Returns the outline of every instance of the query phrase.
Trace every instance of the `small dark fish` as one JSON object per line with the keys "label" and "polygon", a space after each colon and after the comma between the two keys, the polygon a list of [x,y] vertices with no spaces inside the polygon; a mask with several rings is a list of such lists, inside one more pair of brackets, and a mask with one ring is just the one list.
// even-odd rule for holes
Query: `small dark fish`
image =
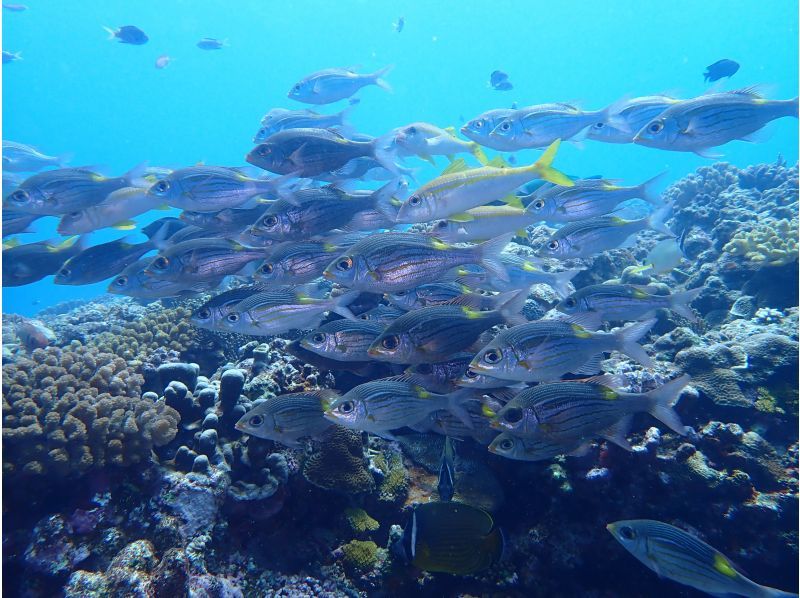
{"label": "small dark fish", "polygon": [[56,272],[66,260],[79,253],[83,250],[83,243],[76,243],[77,237],[71,237],[57,244],[51,241],[44,241],[22,245],[18,245],[3,249],[2,270],[2,286],[6,287],[26,285],[37,281]]}
{"label": "small dark fish", "polygon": [[437,490],[440,500],[444,502],[450,502],[454,494],[455,486],[455,475],[454,450],[452,441],[449,437],[445,437],[444,445],[442,454],[437,487]]}
{"label": "small dark fish", "polygon": [[513,90],[513,84],[509,81],[503,81],[493,86],[493,89],[499,91],[508,91]]}
{"label": "small dark fish", "polygon": [[220,40],[213,38],[203,38],[197,42],[196,46],[201,49],[206,50],[218,50],[228,45],[226,40]]}
{"label": "small dark fish", "polygon": [[740,66],[737,62],[729,59],[722,59],[708,66],[704,74],[704,81],[709,82],[713,82],[725,77],[729,78],[735,74],[739,70]]}
{"label": "small dark fish", "polygon": [[11,52],[3,50],[2,53],[2,63],[5,64],[15,61],[22,60],[21,52]]}
{"label": "small dark fish", "polygon": [[118,274],[130,265],[134,263],[146,253],[154,249],[154,244],[150,241],[138,244],[132,244],[126,239],[121,239],[88,248],[65,262],[55,275],[54,284],[77,285],[89,284],[102,281]]}
{"label": "small dark fish", "polygon": [[12,12],[21,12],[27,10],[28,7],[26,5],[18,4],[8,4],[4,3],[2,6],[3,8]]}
{"label": "small dark fish", "polygon": [[495,87],[503,82],[508,80],[508,76],[504,71],[496,70],[491,73],[490,78],[490,86]]}
{"label": "small dark fish", "polygon": [[129,25],[125,25],[115,30],[105,26],[102,27],[109,33],[109,40],[118,39],[120,43],[135,45],[141,45],[146,44],[149,40],[148,36],[142,30],[135,26]]}
{"label": "small dark fish", "polygon": [[400,16],[397,21],[393,23],[393,27],[397,33],[401,33],[402,32],[404,28],[405,20],[403,16]]}
{"label": "small dark fish", "polygon": [[502,559],[504,550],[504,538],[501,530],[496,526],[490,514],[481,509],[457,502],[429,502],[416,505],[412,513],[410,523],[406,526],[398,543],[392,546],[392,551],[414,566],[425,571],[449,573],[456,575],[467,575],[484,570]]}

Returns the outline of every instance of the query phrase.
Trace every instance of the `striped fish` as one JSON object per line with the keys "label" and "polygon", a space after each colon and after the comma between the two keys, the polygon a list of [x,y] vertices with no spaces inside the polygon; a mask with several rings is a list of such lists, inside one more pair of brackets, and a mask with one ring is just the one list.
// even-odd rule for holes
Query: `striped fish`
{"label": "striped fish", "polygon": [[537,438],[525,438],[513,435],[507,432],[503,432],[495,437],[489,445],[488,450],[494,454],[510,459],[522,461],[535,461],[550,460],[562,455],[571,456],[580,456],[586,454],[590,447],[588,442],[565,444],[545,437]]}
{"label": "striped fish", "polygon": [[443,393],[452,392],[458,388],[454,383],[465,373],[474,353],[459,353],[442,361],[434,363],[422,363],[413,365],[406,369],[405,374],[425,388],[434,392]]}
{"label": "striped fish", "polygon": [[300,438],[317,438],[332,425],[323,415],[323,407],[340,396],[335,391],[327,389],[316,390],[275,396],[268,398],[243,415],[235,425],[236,429],[243,433],[265,439],[272,440],[293,448],[300,447]]}
{"label": "striped fish", "polygon": [[340,319],[326,323],[302,337],[299,342],[302,347],[319,355],[338,361],[369,361],[368,349],[384,329],[382,325],[358,319]]}
{"label": "striped fish", "polygon": [[742,596],[756,598],[777,598],[797,596],[796,594],[757,584],[740,573],[727,557],[709,545],[689,533],[671,525],[653,520],[642,519],[638,520],[624,520],[611,523],[605,526],[618,542],[642,563],[662,577],[715,596]]}
{"label": "striped fish", "polygon": [[270,251],[268,256],[255,272],[254,277],[258,282],[265,286],[293,285],[304,284],[322,276],[323,272],[332,259],[342,251],[342,247],[328,243],[320,242],[284,242]]}
{"label": "striped fish", "polygon": [[373,343],[369,350],[369,355],[375,359],[403,364],[430,363],[447,359],[456,353],[464,350],[477,341],[481,333],[497,325],[507,323],[511,325],[526,321],[519,313],[523,308],[528,294],[521,291],[513,294],[498,310],[478,311],[465,306],[453,305],[442,305],[423,308],[406,313],[390,324]]}
{"label": "striped fish", "polygon": [[503,253],[500,257],[501,262],[508,275],[508,280],[501,280],[484,272],[477,272],[460,269],[457,272],[459,276],[458,280],[470,287],[478,287],[503,292],[518,289],[528,289],[535,284],[546,284],[552,287],[558,295],[564,297],[570,293],[570,281],[583,270],[577,269],[566,270],[559,272],[549,272],[540,268],[534,261],[512,254]]}
{"label": "striped fish", "polygon": [[299,110],[291,110],[280,108],[272,108],[261,120],[261,126],[253,138],[253,143],[258,144],[264,141],[273,134],[286,129],[305,128],[315,128],[326,129],[346,126],[345,120],[357,103],[356,101],[342,111],[329,115],[307,109]]}
{"label": "striped fish", "polygon": [[572,184],[571,179],[551,166],[561,140],[555,140],[535,163],[528,166],[514,168],[506,167],[485,166],[468,170],[463,159],[456,160],[438,177],[422,186],[403,202],[398,212],[397,223],[419,223],[445,218],[505,197],[522,185],[536,178],[541,178],[554,183],[568,186]]}
{"label": "striped fish", "polygon": [[500,151],[513,151],[517,148],[514,143],[502,139],[498,139],[491,137],[491,133],[500,122],[514,113],[515,109],[495,109],[484,112],[461,127],[460,131],[466,137],[484,146]]}
{"label": "striped fish", "polygon": [[616,115],[616,120],[624,122],[625,126],[620,128],[607,120],[596,121],[587,131],[587,139],[610,143],[632,143],[634,137],[647,123],[656,118],[672,105],[680,102],[680,100],[665,96],[644,96],[625,100],[619,104]]}
{"label": "striped fish", "polygon": [[632,324],[612,332],[590,332],[578,325],[556,320],[543,320],[531,322],[500,331],[491,342],[476,355],[469,366],[471,370],[498,378],[526,382],[557,380],[566,373],[593,375],[599,373],[603,353],[616,350],[626,354],[646,367],[651,367],[652,361],[640,345],[635,342],[645,335],[656,321],[652,320]]}
{"label": "striped fish", "polygon": [[91,284],[102,281],[118,274],[130,265],[136,262],[145,254],[153,250],[154,246],[150,240],[136,244],[130,243],[127,239],[123,238],[87,248],[65,262],[58,271],[53,280],[54,284],[75,285]]}
{"label": "striped fish", "polygon": [[[145,269],[152,259],[144,258],[132,264],[111,280],[107,288],[108,293],[123,295],[144,299],[157,299],[190,295],[211,290],[218,286],[222,279],[193,282],[175,282],[145,275]],[[214,329],[209,326],[204,326],[197,322],[193,317],[189,319],[199,327]],[[204,313],[201,309],[195,313]]]}
{"label": "striped fish", "polygon": [[493,415],[492,428],[528,438],[545,437],[549,440],[563,444],[578,444],[597,437],[605,438],[630,451],[626,436],[633,413],[649,413],[680,435],[686,435],[686,430],[672,406],[676,403],[682,390],[689,382],[689,376],[685,375],[647,393],[630,393],[617,390],[608,377],[604,376],[584,381],[566,381],[540,384],[519,393]]}
{"label": "striped fish", "polygon": [[707,150],[738,139],[748,141],[754,141],[753,134],[773,120],[784,117],[798,118],[798,97],[788,100],[768,100],[760,96],[754,87],[734,91],[709,94],[674,104],[644,126],[633,139],[634,143],[660,149],[693,152],[706,157],[716,157]]}
{"label": "striped fish", "polygon": [[541,219],[535,214],[515,205],[505,205],[503,206],[480,206],[469,210],[462,214],[456,214],[447,219],[438,221],[434,224],[433,233],[444,240],[451,242],[466,242],[490,239],[509,232],[513,232],[522,237],[527,237],[526,227]]}
{"label": "striped fish", "polygon": [[188,224],[219,233],[232,232],[240,232],[257,220],[270,206],[262,204],[252,208],[228,208],[215,212],[199,212],[185,211],[181,213],[180,219]]}
{"label": "striped fish", "polygon": [[222,327],[225,331],[256,336],[270,336],[296,329],[317,328],[327,311],[333,311],[347,318],[355,318],[345,306],[357,297],[357,293],[349,293],[333,298],[322,299],[314,298],[293,290],[283,289],[275,289],[261,292],[251,296],[235,305],[222,321]]}
{"label": "striped fish", "polygon": [[219,294],[213,297],[198,308],[194,310],[190,318],[191,323],[198,327],[210,330],[225,330],[224,326],[222,322],[235,305],[253,295],[263,291],[263,287],[257,285],[237,287]]}
{"label": "striped fish", "polygon": [[474,397],[474,392],[464,389],[448,394],[431,393],[420,386],[409,381],[395,378],[388,378],[369,382],[356,386],[331,404],[324,414],[328,420],[352,429],[366,431],[390,439],[394,439],[390,431],[407,426],[413,426],[437,410],[448,410],[460,419],[468,428],[472,428],[471,417],[463,405]]}
{"label": "striped fish", "polygon": [[373,308],[356,316],[360,319],[385,326],[389,324],[396,319],[405,313],[405,311],[392,306],[380,304]]}
{"label": "striped fish", "polygon": [[491,309],[494,304],[492,300],[494,296],[484,292],[473,293],[468,286],[455,282],[436,282],[418,286],[413,289],[384,294],[384,298],[393,305],[405,310],[409,310],[451,303],[455,300],[461,299],[460,304],[468,305],[477,309]]}
{"label": "striped fish", "polygon": [[260,248],[248,248],[232,240],[217,238],[199,238],[170,245],[157,255],[146,269],[146,274],[174,281],[197,281],[217,279],[223,276],[235,274],[251,262],[264,258],[265,250]]}
{"label": "striped fish", "polygon": [[498,256],[511,239],[511,235],[502,236],[482,244],[466,247],[454,247],[429,235],[418,233],[385,233],[368,237],[358,242],[331,263],[323,274],[326,278],[350,288],[373,293],[390,293],[405,290],[438,281],[448,271],[465,264],[478,264],[498,277],[507,279],[507,275],[498,260]]}

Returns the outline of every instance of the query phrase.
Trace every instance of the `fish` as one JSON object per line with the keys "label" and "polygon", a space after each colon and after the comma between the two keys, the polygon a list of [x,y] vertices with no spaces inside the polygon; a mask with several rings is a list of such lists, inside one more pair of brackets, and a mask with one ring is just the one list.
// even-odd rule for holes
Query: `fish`
{"label": "fish", "polygon": [[637,220],[628,220],[615,216],[601,216],[568,223],[555,231],[534,253],[539,257],[548,257],[560,259],[591,258],[604,251],[616,249],[625,244],[632,235],[644,230],[652,229],[666,236],[675,237],[675,235],[663,222],[671,209],[670,205],[666,204],[645,218]]}
{"label": "fish", "polygon": [[552,103],[531,106],[517,110],[498,124],[490,134],[491,138],[504,139],[509,146],[513,146],[513,151],[529,148],[539,148],[548,146],[557,140],[568,140],[577,136],[595,123],[609,119],[613,121],[614,126],[625,127],[624,122],[615,118],[617,105],[613,104],[601,110],[585,112],[572,105],[563,103]]}
{"label": "fish", "polygon": [[674,104],[644,126],[634,137],[633,142],[648,147],[673,151],[693,152],[703,157],[718,157],[709,150],[734,140],[755,141],[759,130],[775,119],[786,117],[798,118],[798,98],[783,100],[771,100],[763,98],[754,87],[734,91],[708,94]]}
{"label": "fish", "polygon": [[459,153],[470,153],[483,165],[488,164],[488,160],[480,145],[474,141],[462,141],[455,136],[455,130],[451,128],[443,129],[426,122],[415,122],[406,126],[395,129],[392,134],[393,143],[402,150],[403,155],[416,155],[428,161],[433,162],[432,156],[444,155],[449,157]]}
{"label": "fish", "polygon": [[486,166],[467,170],[465,162],[461,159],[455,161],[438,177],[420,187],[402,203],[398,212],[397,221],[403,223],[418,223],[447,218],[451,216],[505,197],[512,193],[518,187],[535,178],[542,178],[551,182],[568,186],[574,185],[571,179],[551,166],[561,141],[556,140],[547,149],[538,160],[529,166],[519,167],[502,167]]}
{"label": "fish", "polygon": [[28,7],[26,5],[20,4],[4,3],[2,6],[3,8],[12,12],[21,12],[27,10]]}
{"label": "fish", "polygon": [[487,292],[474,292],[466,285],[456,282],[442,282],[422,285],[410,290],[399,291],[395,293],[385,293],[384,298],[392,304],[406,311],[431,306],[456,303],[480,310],[496,309],[497,302],[503,300],[503,295],[493,295]]}
{"label": "fish", "polygon": [[152,258],[143,258],[127,266],[121,273],[113,277],[106,290],[113,294],[124,295],[141,299],[157,299],[186,296],[209,291],[215,288],[222,282],[222,278],[203,281],[178,281],[166,280],[156,277],[148,276],[145,271]]}
{"label": "fish", "polygon": [[265,290],[261,285],[249,285],[236,287],[223,292],[214,296],[192,312],[189,320],[194,326],[210,330],[224,330],[223,321],[236,305],[248,298]]}
{"label": "fish", "polygon": [[562,455],[571,456],[584,456],[588,451],[590,446],[588,442],[565,444],[545,438],[524,438],[504,432],[495,437],[488,446],[489,452],[510,459],[524,461],[537,461],[550,460]]}
{"label": "fish", "polygon": [[154,64],[157,69],[163,69],[167,67],[171,63],[172,59],[169,55],[164,54],[159,56],[156,60]]}
{"label": "fish", "polygon": [[499,84],[503,82],[508,80],[508,74],[500,70],[496,70],[491,73],[489,83],[491,87],[495,87]]}
{"label": "fish", "polygon": [[135,45],[141,45],[146,44],[149,40],[148,36],[138,27],[131,25],[125,25],[115,29],[105,26],[102,27],[109,33],[109,40],[117,39],[121,43]]}
{"label": "fish", "polygon": [[[359,157],[351,160],[340,168],[332,171],[328,175],[323,174],[316,177],[316,180],[328,182],[336,184],[344,183],[351,180],[370,180],[383,181],[393,179],[397,177],[397,173],[394,173],[383,167],[380,162],[370,157]],[[413,174],[413,171],[396,164],[396,169],[399,174],[409,175]]]}
{"label": "fish", "polygon": [[656,520],[639,519],[615,521],[605,527],[617,541],[636,558],[659,576],[716,596],[741,596],[770,598],[797,597],[796,593],[787,592],[755,583],[738,571],[731,561],[720,552],[691,534],[676,527]]}
{"label": "fish", "polygon": [[14,331],[24,347],[30,352],[38,348],[44,348],[56,342],[57,337],[54,331],[48,327],[41,320],[24,318],[14,325]]}
{"label": "fish", "polygon": [[437,410],[449,410],[469,427],[473,424],[463,404],[473,399],[472,391],[463,389],[444,395],[429,392],[420,386],[402,379],[387,378],[368,382],[356,386],[330,404],[325,411],[324,417],[334,423],[353,429],[369,432],[387,439],[393,440],[392,430],[416,424]]}
{"label": "fish", "polygon": [[103,202],[112,192],[125,187],[139,186],[144,165],[139,165],[120,177],[109,178],[84,168],[64,168],[45,171],[31,176],[23,181],[17,189],[4,199],[4,208],[32,214],[61,216]]}
{"label": "fish", "polygon": [[331,321],[308,333],[299,339],[301,347],[324,357],[338,361],[370,361],[370,356],[367,350],[384,329],[382,325],[358,319],[352,320],[346,318]]}
{"label": "fish", "polygon": [[252,208],[227,208],[214,212],[183,211],[179,217],[181,221],[200,228],[221,233],[230,233],[242,231],[261,217],[271,204],[265,203]]}
{"label": "fish", "polygon": [[636,133],[649,122],[656,118],[668,108],[681,101],[671,97],[660,95],[645,96],[622,100],[617,106],[617,112],[613,119],[616,123],[623,122],[625,126],[619,128],[613,124],[610,119],[601,120],[594,123],[586,132],[587,139],[609,143],[632,143]]}
{"label": "fish", "polygon": [[385,213],[382,220],[386,219],[391,212],[391,200],[397,186],[395,182],[390,182],[374,192],[357,192],[349,193],[332,185],[327,185],[323,187],[302,189],[272,204],[250,228],[251,234],[275,240],[288,241],[292,240],[299,241],[327,233],[333,229],[346,227],[359,212],[374,209]]}
{"label": "fish", "polygon": [[686,228],[679,239],[672,238],[664,239],[658,242],[648,253],[643,262],[645,268],[652,268],[653,273],[658,274],[664,274],[670,272],[676,268],[685,257],[683,251],[683,240],[687,230]]}
{"label": "fish", "polygon": [[[461,386],[476,389],[485,389],[489,390],[494,389],[512,388],[518,390],[525,388],[523,383],[514,384],[508,380],[498,378],[470,369],[468,363],[466,368],[460,377],[453,379],[456,386]],[[471,363],[472,357],[469,358]]]}
{"label": "fish", "polygon": [[610,376],[602,376],[580,381],[563,381],[539,384],[521,391],[495,413],[485,409],[486,414],[492,417],[491,426],[496,429],[530,439],[542,438],[565,445],[577,445],[598,437],[604,438],[626,450],[632,450],[626,438],[634,413],[648,413],[682,437],[688,431],[673,408],[690,379],[688,375],[684,375],[647,393],[629,393],[617,389]]}
{"label": "fish", "polygon": [[579,179],[570,188],[556,185],[540,189],[529,196],[530,200],[527,205],[526,215],[552,223],[574,222],[608,214],[614,211],[620,203],[633,199],[642,199],[655,206],[663,205],[659,194],[654,188],[660,183],[666,173],[661,173],[638,185],[628,187],[616,185],[611,181],[600,179]]}
{"label": "fish", "polygon": [[236,274],[251,262],[263,259],[265,254],[264,249],[246,247],[235,241],[222,238],[199,238],[168,245],[155,256],[145,271],[147,275],[174,281],[196,281],[217,279],[222,276]]}
{"label": "fish", "polygon": [[708,66],[703,74],[704,78],[704,82],[713,82],[725,77],[729,78],[738,72],[740,65],[735,61],[728,59],[722,59]]}
{"label": "fish", "polygon": [[124,238],[90,247],[67,260],[57,271],[53,282],[57,284],[70,285],[83,285],[102,281],[116,275],[150,251],[154,250],[154,243],[150,240],[137,244],[132,244],[128,238]]}
{"label": "fish", "polygon": [[346,293],[342,295],[325,299],[317,299],[297,290],[278,289],[264,291],[254,294],[233,306],[221,323],[222,330],[255,336],[270,336],[296,329],[318,328],[326,312],[334,312],[346,318],[354,319],[353,315],[346,307],[358,294]]}
{"label": "fish", "polygon": [[477,264],[501,278],[508,278],[498,260],[499,254],[511,239],[510,235],[502,236],[487,242],[469,247],[457,247],[449,245],[431,236],[418,233],[385,233],[366,238],[356,243],[341,255],[332,261],[323,274],[326,278],[349,288],[375,293],[388,293],[406,290],[437,281],[446,273],[456,267],[465,264]]}
{"label": "fish", "polygon": [[459,268],[456,272],[458,276],[457,280],[471,288],[485,288],[501,292],[506,292],[521,289],[528,289],[535,284],[548,284],[561,297],[566,297],[571,291],[570,283],[573,278],[584,270],[580,269],[571,269],[558,272],[550,272],[543,270],[533,261],[514,254],[502,253],[500,257],[500,261],[508,276],[508,280],[502,280],[485,272],[477,272]]}
{"label": "fish", "polygon": [[339,112],[330,115],[318,113],[309,109],[295,110],[289,110],[281,108],[275,108],[271,110],[262,118],[260,127],[253,139],[253,143],[258,144],[267,140],[271,135],[284,130],[303,128],[332,129],[336,128],[349,129],[347,119],[359,102],[358,100],[352,100],[350,105]]}
{"label": "fish", "polygon": [[462,214],[457,214],[436,222],[433,227],[433,233],[438,237],[451,243],[486,240],[513,231],[519,236],[527,237],[526,227],[531,225],[539,220],[537,213],[512,205],[502,206],[481,206],[468,210]]}
{"label": "fish", "polygon": [[342,247],[330,243],[320,242],[289,242],[279,244],[269,252],[268,256],[255,272],[253,277],[264,286],[297,285],[307,283],[320,277],[332,259],[342,251]]}
{"label": "fish", "polygon": [[410,519],[397,543],[392,546],[392,551],[414,566],[425,571],[447,573],[454,575],[470,575],[487,569],[503,559],[505,542],[501,529],[496,527],[490,514],[482,509],[458,502],[429,502],[415,505]]}
{"label": "fish", "polygon": [[644,349],[636,343],[654,326],[655,319],[637,322],[611,332],[591,332],[576,324],[555,320],[541,320],[519,325],[499,332],[494,339],[476,354],[469,366],[470,370],[507,380],[522,382],[537,382],[557,380],[566,373],[592,375],[599,373],[604,352],[615,350],[627,355],[647,368],[652,367],[653,362]]}
{"label": "fish", "polygon": [[514,89],[513,85],[510,81],[502,81],[497,84],[493,86],[493,89],[497,91],[509,91]]}
{"label": "fish", "polygon": [[359,74],[350,68],[331,68],[315,72],[299,81],[291,88],[287,95],[291,99],[310,104],[327,104],[350,97],[362,88],[369,85],[376,85],[390,92],[392,87],[382,78],[392,70],[393,64],[369,74]]}
{"label": "fish", "polygon": [[379,360],[405,364],[422,363],[431,363],[445,360],[457,352],[465,350],[478,340],[483,332],[495,326],[506,323],[512,326],[526,321],[520,312],[527,298],[527,293],[521,291],[512,294],[497,310],[485,311],[478,311],[465,306],[453,305],[443,305],[420,308],[406,313],[387,326],[385,330],[377,337],[368,351],[371,357]]}
{"label": "fish", "polygon": [[2,213],[2,233],[4,237],[23,233],[32,232],[30,225],[43,216],[18,212],[4,209]]}
{"label": "fish", "polygon": [[691,322],[697,322],[698,318],[689,306],[705,288],[701,287],[671,294],[653,294],[648,287],[625,284],[598,284],[583,287],[562,300],[555,306],[557,310],[570,316],[569,321],[577,323],[586,328],[597,329],[603,322],[618,321],[646,320],[655,317],[657,309],[666,309],[674,311]]}
{"label": "fish", "polygon": [[147,225],[141,228],[141,232],[149,238],[151,238],[163,229],[163,238],[168,240],[171,239],[174,234],[183,229],[188,227],[188,225],[177,218],[173,217],[164,217],[154,221]]}
{"label": "fish", "polygon": [[2,266],[2,287],[12,287],[25,285],[38,281],[45,277],[56,273],[67,260],[82,251],[85,246],[85,241],[74,236],[60,241],[43,241],[27,244],[20,244],[6,248],[4,243]]}
{"label": "fish", "polygon": [[286,394],[268,397],[242,416],[235,424],[235,428],[242,433],[264,439],[271,440],[292,448],[301,448],[301,438],[320,438],[332,424],[323,417],[323,406],[339,397],[336,391],[328,389],[319,389],[302,392]]}
{"label": "fish", "polygon": [[385,326],[395,320],[406,312],[395,307],[380,304],[374,308],[362,313],[357,316],[358,319],[379,324]]}
{"label": "fish", "polygon": [[218,50],[224,47],[229,45],[227,40],[220,40],[213,38],[209,38],[201,38],[196,44],[197,47],[203,50]]}
{"label": "fish", "polygon": [[234,169],[224,167],[203,165],[179,169],[172,172],[164,178],[154,183],[148,188],[147,193],[170,206],[188,211],[207,212],[217,212],[224,209],[238,207],[259,196],[273,197],[277,191],[277,183],[273,180],[253,179]]}
{"label": "fish", "polygon": [[268,171],[280,174],[308,178],[330,173],[344,166],[351,160],[362,157],[374,158],[385,168],[393,172],[397,172],[391,153],[385,147],[387,141],[381,137],[370,141],[353,141],[330,129],[304,128],[295,128],[280,131],[272,135],[252,149],[244,158],[248,163]]}
{"label": "fish", "polygon": [[397,33],[401,33],[402,32],[404,28],[405,20],[403,16],[400,16],[397,21],[393,23],[393,28]]}
{"label": "fish", "polygon": [[420,363],[409,366],[405,371],[404,375],[430,391],[444,394],[455,391],[458,387],[453,383],[465,373],[474,354],[470,352],[461,352],[449,357],[445,360],[433,363]]}
{"label": "fish", "polygon": [[146,188],[134,187],[123,187],[112,192],[100,203],[63,215],[57,227],[58,233],[62,235],[82,234],[109,227],[121,230],[133,230],[137,225],[130,219],[154,209],[158,209],[164,205],[160,199],[148,194]]}
{"label": "fish", "polygon": [[296,357],[306,363],[323,371],[344,371],[349,372],[361,378],[374,379],[384,377],[391,374],[386,364],[382,364],[374,361],[336,361],[307,350],[301,347],[297,339],[285,345],[284,349],[287,353]]}
{"label": "fish", "polygon": [[454,449],[452,440],[446,436],[444,442],[438,479],[437,488],[437,492],[440,500],[444,502],[450,502],[453,498],[455,487],[455,476]]}
{"label": "fish", "polygon": [[503,139],[498,139],[491,136],[492,131],[496,128],[499,123],[514,113],[515,109],[494,109],[485,112],[471,120],[461,127],[460,132],[466,137],[478,143],[483,146],[500,151],[515,151],[516,147],[513,142]]}
{"label": "fish", "polygon": [[[497,431],[489,427],[488,420],[482,412],[482,403],[476,400],[466,404],[466,408],[470,416],[472,428],[468,428],[463,422],[448,411],[442,410],[434,412],[427,418],[412,426],[411,429],[423,433],[435,433],[455,439],[461,439],[470,438],[481,445],[486,446],[498,435]],[[480,401],[487,400],[485,396]]]}
{"label": "fish", "polygon": [[22,60],[22,55],[21,51],[13,52],[2,50],[2,63],[5,64],[13,62]]}
{"label": "fish", "polygon": [[69,158],[67,155],[57,156],[49,156],[40,152],[35,148],[25,144],[3,140],[2,145],[2,163],[4,172],[37,172],[45,168],[52,167],[61,168],[68,162]]}

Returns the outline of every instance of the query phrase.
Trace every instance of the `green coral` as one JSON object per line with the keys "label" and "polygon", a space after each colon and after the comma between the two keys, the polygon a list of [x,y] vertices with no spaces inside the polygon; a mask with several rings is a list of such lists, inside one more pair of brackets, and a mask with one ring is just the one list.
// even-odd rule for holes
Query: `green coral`
{"label": "green coral", "polygon": [[352,530],[357,533],[363,533],[369,531],[376,531],[380,526],[379,522],[371,517],[369,515],[364,509],[358,508],[349,508],[345,510],[345,517]]}
{"label": "green coral", "polygon": [[798,259],[798,218],[794,216],[791,220],[785,219],[767,218],[747,230],[739,230],[724,247],[724,251],[734,256],[743,257],[745,261],[754,266],[780,266],[792,263]]}
{"label": "green coral", "polygon": [[789,412],[793,417],[797,417],[798,411],[798,389],[793,383],[786,383],[772,387],[758,387],[756,398],[754,405],[757,410],[766,413],[783,415]]}
{"label": "green coral", "polygon": [[784,414],[785,410],[778,406],[776,398],[771,394],[767,388],[763,387],[758,387],[757,392],[757,397],[754,405],[757,410],[765,413],[778,414]]}
{"label": "green coral", "polygon": [[372,570],[375,566],[378,560],[378,547],[373,541],[367,541],[353,540],[343,546],[342,545],[343,563],[346,569],[359,574],[363,574]]}
{"label": "green coral", "polygon": [[408,473],[403,463],[402,456],[396,452],[391,452],[387,458],[383,453],[376,455],[373,459],[373,464],[385,475],[379,487],[379,501],[394,503],[403,501],[407,495],[409,487],[409,480]]}

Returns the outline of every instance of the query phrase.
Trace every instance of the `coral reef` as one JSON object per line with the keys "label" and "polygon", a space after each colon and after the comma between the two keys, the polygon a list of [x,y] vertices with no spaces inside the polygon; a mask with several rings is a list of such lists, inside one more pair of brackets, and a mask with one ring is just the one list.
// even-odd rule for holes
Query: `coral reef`
{"label": "coral reef", "polygon": [[308,457],[304,463],[302,471],[305,478],[314,485],[327,490],[333,490],[351,494],[370,492],[375,488],[375,481],[367,465],[367,460],[364,456],[364,449],[360,433],[338,426],[333,426],[327,438],[322,441],[318,450]]}

